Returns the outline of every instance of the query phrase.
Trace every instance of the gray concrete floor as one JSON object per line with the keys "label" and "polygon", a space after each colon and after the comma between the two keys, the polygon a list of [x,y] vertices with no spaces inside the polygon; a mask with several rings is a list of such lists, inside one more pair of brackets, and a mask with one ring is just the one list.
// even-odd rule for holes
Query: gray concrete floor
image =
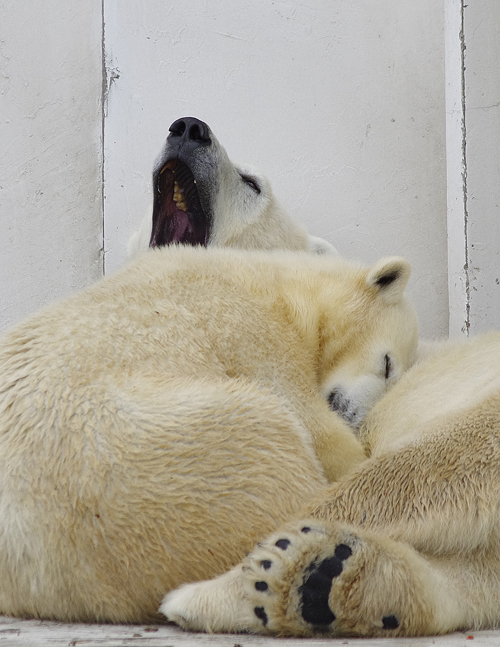
{"label": "gray concrete floor", "polygon": [[500,631],[456,633],[440,637],[383,639],[350,639],[346,638],[330,639],[323,638],[305,639],[279,638],[230,634],[215,634],[211,635],[185,632],[172,625],[153,626],[139,625],[94,625],[72,624],[35,620],[23,620],[0,616],[0,647],[21,645],[25,646],[108,647],[136,646],[153,647],[317,647],[348,645],[352,647],[434,647],[500,647]]}

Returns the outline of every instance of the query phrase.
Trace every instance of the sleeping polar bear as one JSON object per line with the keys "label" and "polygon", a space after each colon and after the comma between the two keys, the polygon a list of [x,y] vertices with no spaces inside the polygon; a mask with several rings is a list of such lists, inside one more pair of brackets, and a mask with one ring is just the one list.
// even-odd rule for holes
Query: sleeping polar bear
{"label": "sleeping polar bear", "polygon": [[207,124],[193,117],[183,117],[172,123],[165,145],[155,163],[153,173],[153,210],[143,220],[139,229],[132,237],[128,246],[129,258],[152,247],[175,243],[255,249],[277,249],[304,250],[320,253],[336,254],[336,250],[325,240],[309,235],[303,227],[293,220],[275,198],[268,180],[251,166],[232,163]]}
{"label": "sleeping polar bear", "polygon": [[256,548],[244,562],[216,580],[181,587],[167,596],[161,608],[168,618],[189,629],[213,631],[241,631],[302,636],[385,636],[437,634],[468,628],[491,628],[500,626],[500,524],[499,501],[500,481],[500,333],[490,333],[467,342],[449,343],[414,366],[370,412],[358,434],[371,458],[329,488]]}
{"label": "sleeping polar bear", "polygon": [[346,474],[366,458],[359,440],[342,416],[355,422],[413,362],[417,338],[415,313],[402,294],[409,276],[408,262],[398,258],[383,259],[368,269],[334,257],[295,252],[261,252],[171,245],[152,250],[82,293],[44,309],[11,329],[0,343],[0,614],[82,621],[143,622],[159,619],[158,608],[165,593],[184,582],[214,577],[238,563],[259,538],[274,530],[333,481]]}

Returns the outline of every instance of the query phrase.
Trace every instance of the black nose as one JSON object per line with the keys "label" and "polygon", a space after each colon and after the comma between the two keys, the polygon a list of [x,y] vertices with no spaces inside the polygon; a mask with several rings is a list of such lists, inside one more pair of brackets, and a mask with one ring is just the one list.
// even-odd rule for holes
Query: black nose
{"label": "black nose", "polygon": [[193,117],[187,117],[179,119],[172,123],[169,129],[170,133],[168,137],[170,144],[175,144],[179,146],[190,147],[205,146],[211,144],[210,130],[207,124]]}
{"label": "black nose", "polygon": [[338,412],[341,414],[347,410],[347,405],[346,400],[342,393],[339,389],[333,389],[330,393],[328,397],[328,403],[331,410]]}

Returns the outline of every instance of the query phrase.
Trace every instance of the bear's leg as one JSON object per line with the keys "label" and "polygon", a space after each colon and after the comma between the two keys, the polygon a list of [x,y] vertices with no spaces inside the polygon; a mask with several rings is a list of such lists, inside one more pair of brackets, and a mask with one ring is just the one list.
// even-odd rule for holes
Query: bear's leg
{"label": "bear's leg", "polygon": [[477,550],[486,550],[500,532],[498,494],[500,487],[500,398],[486,401],[466,414],[460,413],[453,419],[435,421],[419,441],[399,449],[385,452],[366,461],[358,468],[320,494],[318,499],[303,510],[303,515],[326,521],[339,522],[376,532],[385,537],[410,544],[415,549],[428,555],[470,554]]}
{"label": "bear's leg", "polygon": [[242,564],[223,576],[210,581],[188,585],[170,593],[165,599],[160,611],[186,629],[213,632],[223,631],[279,634],[300,636],[329,635],[387,636],[447,633],[460,626],[463,618],[463,602],[460,592],[446,574],[407,545],[343,525],[307,520],[291,523],[258,545],[256,549]]}
{"label": "bear's leg", "polygon": [[[479,418],[477,409],[470,421],[464,417],[415,444],[367,461],[346,478],[323,493],[321,500],[304,511],[309,519],[289,526],[262,543],[233,576],[245,580],[238,588],[233,600],[227,602],[222,579],[214,580],[205,591],[219,591],[215,625],[203,595],[193,596],[198,584],[191,585],[191,599],[196,603],[177,606],[177,613],[184,617],[197,617],[196,625],[183,624],[187,628],[307,635],[318,633],[361,635],[410,635],[443,633],[465,627],[483,628],[500,624],[497,600],[500,587],[500,534],[497,493],[500,488],[500,425],[496,411],[485,406],[480,413],[480,425],[470,426]],[[170,603],[174,604],[178,592],[170,594]]]}

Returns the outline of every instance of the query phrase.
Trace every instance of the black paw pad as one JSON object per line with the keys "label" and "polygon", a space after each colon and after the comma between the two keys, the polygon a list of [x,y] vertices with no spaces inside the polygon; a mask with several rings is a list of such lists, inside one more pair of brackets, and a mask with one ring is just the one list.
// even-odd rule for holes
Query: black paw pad
{"label": "black paw pad", "polygon": [[274,544],[278,547],[283,550],[286,550],[291,543],[290,540],[286,539],[280,539]]}
{"label": "black paw pad", "polygon": [[264,607],[255,607],[254,610],[255,615],[263,622],[264,626],[266,626],[268,621],[268,618],[266,613],[264,609]]}
{"label": "black paw pad", "polygon": [[389,615],[391,616],[386,616],[382,618],[383,626],[384,629],[397,629],[400,625],[399,621],[397,617],[393,615]]}
{"label": "black paw pad", "polygon": [[255,587],[257,591],[259,591],[263,592],[268,590],[268,584],[264,581],[258,581],[255,583]]}
{"label": "black paw pad", "polygon": [[346,560],[346,559],[352,555],[352,550],[348,545],[344,544],[339,544],[336,548],[334,552],[335,556],[342,561]]}
{"label": "black paw pad", "polygon": [[342,560],[337,556],[332,556],[313,566],[312,572],[299,589],[299,593],[301,597],[301,613],[304,620],[310,624],[322,626],[331,624],[335,620],[335,616],[329,607],[328,600],[333,578],[337,577],[343,570]]}
{"label": "black paw pad", "polygon": [[322,561],[319,565],[316,572],[323,577],[327,577],[331,579],[335,578],[342,572],[343,568],[341,560],[334,556]]}
{"label": "black paw pad", "polygon": [[260,562],[260,566],[265,570],[269,570],[271,568],[272,562],[271,560],[263,560]]}

